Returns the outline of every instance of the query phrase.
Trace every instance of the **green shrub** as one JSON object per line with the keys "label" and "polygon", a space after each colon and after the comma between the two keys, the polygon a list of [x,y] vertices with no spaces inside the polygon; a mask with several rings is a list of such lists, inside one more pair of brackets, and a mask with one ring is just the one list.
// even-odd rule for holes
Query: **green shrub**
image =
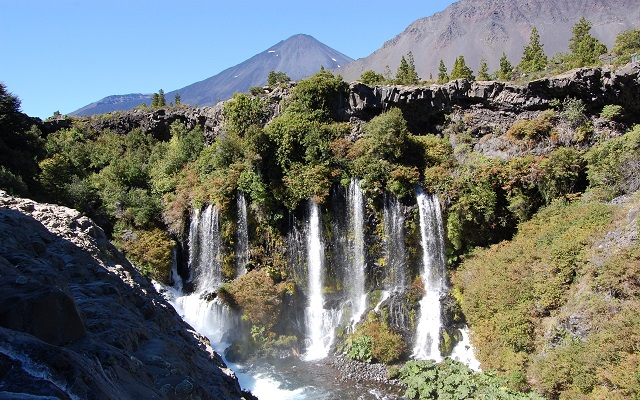
{"label": "green shrub", "polygon": [[348,347],[347,357],[354,360],[369,363],[372,361],[372,349],[374,345],[373,338],[366,336],[359,336],[354,338],[347,341],[347,349]]}
{"label": "green shrub", "polygon": [[367,347],[370,350],[371,360],[365,362],[375,361],[386,364],[389,364],[400,359],[404,356],[406,349],[406,345],[401,335],[393,331],[387,324],[380,321],[375,317],[372,317],[367,321],[359,325],[356,330],[347,340],[347,351],[350,352],[354,345],[358,346],[354,351],[354,355],[368,355]]}
{"label": "green shrub", "polygon": [[533,119],[529,120],[524,119],[516,121],[506,132],[507,138],[511,138],[521,140],[536,141],[550,136],[553,126],[553,120],[555,117],[555,113],[551,110],[546,110],[537,117]]}
{"label": "green shrub", "polygon": [[616,120],[621,116],[622,112],[622,106],[618,105],[610,104],[612,105],[605,105],[602,110],[599,117],[610,121]]}
{"label": "green shrub", "polygon": [[175,246],[175,242],[170,238],[166,232],[156,228],[149,230],[138,230],[127,236],[122,238],[122,245],[126,255],[132,262],[144,275],[150,278],[163,283],[169,283],[170,279],[170,273],[173,265],[172,256],[172,251]]}

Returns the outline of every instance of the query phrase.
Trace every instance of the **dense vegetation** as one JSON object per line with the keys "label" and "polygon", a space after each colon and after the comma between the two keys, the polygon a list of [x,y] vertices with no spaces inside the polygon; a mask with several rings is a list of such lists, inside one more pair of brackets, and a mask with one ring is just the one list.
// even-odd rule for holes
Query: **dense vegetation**
{"label": "dense vegetation", "polygon": [[[325,205],[333,188],[347,186],[351,177],[360,178],[369,209],[380,214],[385,194],[392,194],[410,208],[417,184],[439,196],[445,208],[448,261],[456,298],[473,333],[472,338],[487,374],[475,375],[455,363],[408,363],[399,375],[407,382],[409,398],[519,398],[532,389],[552,398],[629,398],[640,394],[640,358],[638,354],[640,250],[627,217],[633,221],[640,199],[631,197],[621,205],[611,204],[611,199],[636,192],[640,185],[640,126],[631,127],[623,105],[608,104],[598,114],[588,115],[584,104],[575,98],[557,99],[551,108],[517,120],[507,131],[492,134],[520,150],[505,158],[487,157],[472,150],[480,140],[470,129],[471,116],[461,109],[442,117],[446,122],[441,131],[420,135],[410,132],[400,109],[390,109],[355,127],[340,120],[339,112],[349,92],[345,81],[325,70],[292,86],[276,117],[269,114],[270,98],[261,90],[252,95],[237,94],[223,105],[224,132],[206,143],[203,130],[175,123],[166,138],[135,129],[124,134],[95,130],[87,119],[72,118],[70,126],[43,135],[36,122],[19,112],[19,100],[0,85],[0,187],[10,192],[75,207],[95,219],[143,273],[154,279],[168,281],[174,245],[185,240],[190,212],[207,204],[216,204],[221,213],[224,285],[218,295],[241,312],[250,329],[241,352],[275,356],[280,349],[295,347],[297,339],[277,325],[283,299],[297,292],[285,254],[287,222],[310,199]],[[406,341],[382,316],[372,314],[352,332],[343,336],[346,355],[359,361],[392,363],[406,358]],[[242,192],[250,205],[250,272],[235,280],[235,198]],[[535,73],[549,66],[535,29],[516,70],[504,56],[495,75],[481,68],[477,79],[509,79],[515,70]],[[603,48],[590,38],[588,20],[575,26],[570,54],[558,58],[563,66],[592,65]],[[413,55],[406,55],[394,78],[369,71],[362,75],[366,83],[418,84]],[[475,77],[461,55],[449,75],[442,62],[437,81]],[[637,31],[621,33],[614,48],[625,58],[637,47]],[[268,79],[274,85],[289,85],[285,74],[273,72]],[[163,107],[166,101],[161,90],[152,107]],[[623,239],[616,241],[608,232],[620,232]],[[407,222],[408,237],[417,230]],[[380,226],[371,228],[378,236],[383,234]],[[118,118],[117,113],[93,118]]]}

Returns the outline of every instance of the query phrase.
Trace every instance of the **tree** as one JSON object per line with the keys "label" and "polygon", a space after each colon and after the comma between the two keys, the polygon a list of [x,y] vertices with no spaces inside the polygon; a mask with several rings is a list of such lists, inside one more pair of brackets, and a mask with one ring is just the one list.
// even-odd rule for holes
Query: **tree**
{"label": "tree", "polygon": [[368,85],[373,85],[382,84],[385,80],[384,76],[381,74],[379,74],[372,70],[366,70],[361,76],[360,81],[365,84]]}
{"label": "tree", "polygon": [[166,102],[165,95],[163,89],[160,89],[158,93],[158,106],[162,107],[166,106]]}
{"label": "tree", "polygon": [[437,79],[437,83],[442,84],[447,83],[450,79],[450,78],[447,72],[447,69],[442,59],[441,58],[439,65]]}
{"label": "tree", "polygon": [[480,63],[480,68],[479,68],[477,80],[480,81],[484,81],[491,80],[491,77],[488,71],[488,67],[486,58],[481,58]]}
{"label": "tree", "polygon": [[419,83],[419,78],[415,70],[415,66],[414,59],[412,52],[407,53],[408,60],[402,55],[401,61],[396,74],[396,82],[399,84],[410,85]]}
{"label": "tree", "polygon": [[567,63],[569,68],[574,68],[594,65],[598,63],[600,55],[607,52],[607,47],[596,38],[590,34],[592,23],[583,17],[576,23],[572,29],[573,35],[570,39],[569,48],[571,52],[568,56]]}
{"label": "tree", "polygon": [[283,72],[276,72],[273,70],[271,70],[268,75],[267,82],[268,86],[274,86],[281,83],[285,83],[290,82],[291,79]]}
{"label": "tree", "polygon": [[176,93],[174,97],[174,104],[177,106],[181,104],[181,98],[179,93]]}
{"label": "tree", "polygon": [[457,57],[452,68],[450,79],[453,80],[465,78],[464,79],[474,80],[473,71],[467,66],[465,61],[464,56],[460,55],[461,56]]}
{"label": "tree", "polygon": [[518,67],[520,71],[531,73],[543,70],[545,69],[548,63],[548,58],[543,49],[543,45],[540,41],[540,37],[537,28],[533,27],[530,37],[530,41],[524,48],[522,58]]}
{"label": "tree", "polygon": [[612,50],[617,57],[618,63],[623,64],[628,62],[632,54],[640,52],[640,29],[634,29],[632,30],[622,31],[617,36]]}
{"label": "tree", "polygon": [[513,67],[507,58],[506,54],[504,51],[499,62],[500,67],[496,74],[499,80],[510,80],[512,75],[513,69]]}

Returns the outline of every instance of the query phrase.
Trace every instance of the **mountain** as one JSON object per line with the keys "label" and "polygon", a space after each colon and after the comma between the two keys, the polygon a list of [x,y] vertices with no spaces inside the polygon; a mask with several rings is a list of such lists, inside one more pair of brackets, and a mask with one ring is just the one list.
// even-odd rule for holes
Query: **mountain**
{"label": "mountain", "polygon": [[124,95],[114,95],[106,97],[96,102],[94,102],[75,111],[68,115],[80,116],[105,113],[117,110],[128,110],[144,103],[151,105],[152,95],[148,94],[128,94]]}
{"label": "mountain", "polygon": [[339,71],[346,80],[357,80],[366,69],[383,73],[387,64],[394,74],[402,56],[411,51],[414,55],[416,70],[421,79],[428,79],[431,75],[436,76],[440,59],[444,61],[450,72],[456,57],[463,54],[466,62],[473,71],[478,71],[481,57],[486,59],[491,71],[498,69],[498,61],[504,51],[513,65],[519,64],[524,46],[528,43],[532,28],[537,26],[546,54],[550,57],[559,52],[567,52],[573,25],[583,16],[593,23],[592,33],[610,48],[620,31],[640,27],[640,2],[632,0],[462,0],[453,4],[441,12],[415,21],[402,32],[368,57],[356,60]]}
{"label": "mountain", "polygon": [[[338,69],[354,60],[349,57],[331,48],[308,35],[298,34],[280,42],[260,53],[241,63],[202,81],[194,83],[183,88],[166,93],[167,102],[172,101],[176,93],[180,94],[182,103],[194,105],[212,105],[221,100],[229,99],[236,92],[247,92],[250,87],[266,84],[268,75],[271,70],[284,72],[293,80],[298,80],[314,74],[322,67],[329,69]],[[112,95],[90,104],[69,114],[76,116],[95,114],[118,110],[127,110],[145,103],[150,104],[153,95],[145,94]]]}

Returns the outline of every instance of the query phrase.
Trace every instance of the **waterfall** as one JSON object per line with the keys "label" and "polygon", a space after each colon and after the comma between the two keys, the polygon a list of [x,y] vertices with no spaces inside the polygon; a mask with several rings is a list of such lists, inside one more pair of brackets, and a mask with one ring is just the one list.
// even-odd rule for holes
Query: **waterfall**
{"label": "waterfall", "polygon": [[384,220],[384,249],[386,261],[385,276],[385,287],[391,300],[389,307],[389,317],[391,325],[397,328],[404,328],[408,322],[405,317],[406,315],[403,305],[402,295],[406,292],[408,284],[404,224],[404,217],[401,204],[395,196],[391,195],[385,194],[384,199],[383,222]]}
{"label": "waterfall", "polygon": [[305,313],[308,346],[304,357],[307,361],[321,359],[327,356],[334,338],[334,331],[340,319],[340,313],[333,310],[324,310],[323,284],[324,264],[324,248],[323,248],[319,206],[310,200],[310,210],[307,231],[307,242],[308,306]]}
{"label": "waterfall", "polygon": [[386,271],[387,287],[393,292],[404,292],[408,282],[406,267],[406,252],[404,240],[404,216],[402,212],[401,205],[397,198],[391,195],[385,194],[383,215],[384,225],[384,248],[386,259]]}
{"label": "waterfall", "polygon": [[189,262],[190,280],[194,283],[196,292],[215,291],[222,281],[221,274],[221,258],[220,251],[221,243],[219,225],[219,217],[217,207],[211,205],[207,206],[202,214],[197,209],[192,213],[189,236]]}
{"label": "waterfall", "polygon": [[363,194],[361,189],[359,180],[352,178],[350,184],[347,201],[349,212],[349,227],[350,233],[349,248],[351,255],[351,263],[349,271],[346,275],[345,287],[347,287],[349,292],[349,300],[351,304],[351,323],[352,329],[359,322],[367,307],[367,297],[365,289],[365,276],[366,272],[364,242],[364,207]]}
{"label": "waterfall", "polygon": [[481,371],[480,362],[476,359],[473,348],[470,342],[469,337],[468,327],[464,326],[460,331],[462,338],[456,345],[453,349],[450,357],[455,360],[456,360],[465,364],[470,368],[475,371]]}
{"label": "waterfall", "polygon": [[246,273],[246,266],[249,260],[249,254],[247,212],[247,206],[245,197],[243,192],[239,192],[237,196],[237,218],[238,218],[236,235],[237,239],[236,253],[237,257],[237,277]]}
{"label": "waterfall", "polygon": [[413,352],[413,357],[420,359],[433,359],[437,361],[441,359],[439,344],[440,330],[442,326],[441,317],[441,307],[440,298],[446,289],[445,284],[445,271],[446,265],[444,239],[444,231],[440,206],[437,197],[427,195],[419,188],[417,194],[417,201],[419,209],[421,240],[421,244],[423,252],[421,277],[425,293],[420,302],[420,313]]}

